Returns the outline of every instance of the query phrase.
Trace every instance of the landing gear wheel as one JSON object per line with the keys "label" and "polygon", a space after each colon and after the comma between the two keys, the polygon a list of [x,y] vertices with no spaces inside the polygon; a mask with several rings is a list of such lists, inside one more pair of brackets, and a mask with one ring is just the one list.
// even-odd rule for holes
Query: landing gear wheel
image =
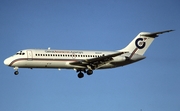
{"label": "landing gear wheel", "polygon": [[17,75],[20,73],[17,71],[15,71],[14,74]]}
{"label": "landing gear wheel", "polygon": [[81,72],[78,74],[78,78],[83,78],[84,76],[85,75]]}
{"label": "landing gear wheel", "polygon": [[87,75],[92,75],[93,74],[93,70],[87,70]]}

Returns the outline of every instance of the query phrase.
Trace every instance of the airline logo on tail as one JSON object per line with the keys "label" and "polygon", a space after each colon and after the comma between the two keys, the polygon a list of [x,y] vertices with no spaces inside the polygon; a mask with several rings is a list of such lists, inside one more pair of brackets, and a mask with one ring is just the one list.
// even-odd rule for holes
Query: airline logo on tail
{"label": "airline logo on tail", "polygon": [[146,43],[145,40],[148,38],[138,38],[137,40],[136,38],[135,44],[138,49],[143,49],[145,47]]}

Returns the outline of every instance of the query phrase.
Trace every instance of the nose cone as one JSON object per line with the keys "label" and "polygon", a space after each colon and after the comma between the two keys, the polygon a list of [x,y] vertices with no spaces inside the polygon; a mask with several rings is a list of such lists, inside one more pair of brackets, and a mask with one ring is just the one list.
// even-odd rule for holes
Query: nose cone
{"label": "nose cone", "polygon": [[4,64],[8,66],[9,66],[10,62],[10,60],[8,58],[4,60]]}

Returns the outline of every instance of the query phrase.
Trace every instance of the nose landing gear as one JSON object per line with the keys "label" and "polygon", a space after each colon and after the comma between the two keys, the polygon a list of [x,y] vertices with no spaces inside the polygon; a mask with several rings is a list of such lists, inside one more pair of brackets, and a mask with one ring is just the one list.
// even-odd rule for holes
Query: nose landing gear
{"label": "nose landing gear", "polygon": [[16,75],[18,75],[19,74],[18,69],[18,67],[14,67],[15,72],[13,73]]}
{"label": "nose landing gear", "polygon": [[15,71],[14,74],[17,75],[20,73],[17,71]]}

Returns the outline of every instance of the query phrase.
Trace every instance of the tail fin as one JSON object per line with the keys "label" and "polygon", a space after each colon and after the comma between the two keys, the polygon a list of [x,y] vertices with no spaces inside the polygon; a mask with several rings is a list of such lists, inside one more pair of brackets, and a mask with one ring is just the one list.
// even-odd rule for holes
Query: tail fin
{"label": "tail fin", "polygon": [[155,32],[156,33],[143,32],[139,33],[124,49],[120,50],[123,51],[127,51],[132,54],[130,55],[133,56],[135,54],[143,55],[151,44],[156,37],[158,37],[159,34],[163,34],[164,33],[174,31],[172,30],[165,30],[167,31]]}

